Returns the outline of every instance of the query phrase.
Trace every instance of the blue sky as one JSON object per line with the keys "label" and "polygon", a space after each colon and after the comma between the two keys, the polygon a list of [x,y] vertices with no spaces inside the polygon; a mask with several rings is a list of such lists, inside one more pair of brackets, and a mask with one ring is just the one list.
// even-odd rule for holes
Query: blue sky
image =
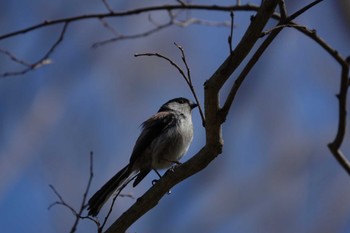
{"label": "blue sky", "polygon": [[[57,200],[48,184],[53,185],[69,204],[79,207],[89,174],[89,152],[94,151],[94,176],[90,195],[127,163],[135,141],[140,131],[139,125],[158,110],[160,105],[172,98],[182,96],[193,99],[187,86],[176,70],[164,61],[157,58],[133,57],[135,53],[158,52],[168,56],[181,64],[180,53],[172,43],[177,43],[184,47],[198,97],[203,103],[203,84],[228,55],[227,37],[230,28],[195,25],[184,28],[172,27],[145,38],[108,44],[97,49],[90,49],[93,43],[114,37],[99,21],[94,19],[72,23],[68,28],[64,40],[51,57],[53,63],[24,75],[0,79],[0,210],[0,228],[4,232],[68,232],[75,218],[67,209],[58,206],[48,210],[48,206]],[[335,136],[337,124],[337,94],[340,77],[340,67],[327,53],[311,40],[293,29],[285,29],[272,44],[254,68],[241,88],[227,120],[223,126],[224,152],[205,170],[175,187],[170,195],[165,196],[158,205],[130,228],[130,232],[300,232],[348,232],[350,216],[350,178],[328,151],[327,145]],[[107,12],[101,1],[28,1],[9,0],[0,2],[0,35],[7,33],[47,20],[84,14]],[[341,2],[326,0],[297,19],[298,23],[317,30],[318,35],[343,55],[349,54],[350,48],[349,18],[345,18],[346,8]],[[0,48],[9,50],[22,59],[32,61],[41,57],[59,35],[62,24],[0,41]],[[107,20],[118,32],[127,34],[145,31],[151,26],[146,15]],[[194,111],[195,136],[189,151],[182,161],[187,160],[204,145],[205,139],[199,113]],[[247,26],[252,12],[241,12],[235,14],[234,45],[239,41]],[[119,11],[150,5],[163,4],[164,1],[135,2],[125,1],[110,1],[110,5]],[[216,12],[194,11],[191,16],[216,21],[229,20],[229,14]],[[151,173],[138,187],[125,189],[137,198],[148,189],[156,175]],[[117,217],[135,201],[124,198],[118,201],[111,218]],[[19,69],[6,56],[0,55],[0,73]],[[81,221],[78,232],[96,232],[95,226],[87,221]],[[304,5],[300,1],[286,1],[290,14]],[[152,18],[158,22],[167,21],[167,13],[153,13]],[[343,145],[344,154],[350,155],[349,135]],[[233,79],[220,95],[224,98]],[[231,1],[219,1],[225,6]],[[271,27],[276,23],[272,21],[267,27]],[[100,214],[106,214],[106,207]],[[200,1],[207,4],[211,1]]]}

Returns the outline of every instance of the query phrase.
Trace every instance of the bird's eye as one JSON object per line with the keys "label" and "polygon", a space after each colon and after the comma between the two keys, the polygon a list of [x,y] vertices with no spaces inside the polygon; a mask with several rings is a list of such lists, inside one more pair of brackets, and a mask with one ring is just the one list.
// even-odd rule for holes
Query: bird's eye
{"label": "bird's eye", "polygon": [[184,99],[180,99],[179,98],[178,103],[183,104],[185,103],[185,100]]}

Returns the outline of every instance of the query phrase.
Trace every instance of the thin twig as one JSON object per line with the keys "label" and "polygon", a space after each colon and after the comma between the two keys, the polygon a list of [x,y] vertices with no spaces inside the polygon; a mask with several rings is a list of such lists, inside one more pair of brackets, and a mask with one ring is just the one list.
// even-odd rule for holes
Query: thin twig
{"label": "thin twig", "polygon": [[19,71],[7,72],[0,74],[0,77],[5,77],[9,76],[22,75],[28,72],[38,68],[44,65],[50,64],[51,62],[51,60],[49,58],[58,46],[63,40],[68,26],[70,24],[67,22],[65,22],[61,32],[58,38],[55,43],[54,43],[43,57],[36,62],[27,65],[27,68],[24,69]]}
{"label": "thin twig", "polygon": [[324,0],[316,0],[305,6],[297,11],[291,15],[287,17],[287,11],[285,7],[284,1],[281,0],[279,3],[280,11],[281,11],[281,15],[279,20],[279,24],[273,28],[262,33],[261,36],[262,37],[270,33],[275,30],[279,29],[281,27],[300,27],[302,28],[306,26],[301,26],[293,22],[292,21],[299,16],[314,6],[318,4]]}
{"label": "thin twig", "polygon": [[187,27],[191,25],[200,25],[214,27],[230,27],[231,25],[230,21],[222,21],[216,22],[218,21],[213,21],[196,18],[189,18],[185,20],[174,20],[173,24],[180,27]]}
{"label": "thin twig", "polygon": [[241,85],[249,73],[261,56],[283,28],[284,27],[280,27],[275,30],[271,33],[269,35],[259,47],[237,78],[232,86],[223,106],[220,110],[220,114],[219,115],[221,119],[221,122],[225,122],[226,118],[237,93],[241,86]]}
{"label": "thin twig", "polygon": [[279,2],[279,9],[281,17],[281,21],[285,21],[287,17],[288,14],[287,11],[286,7],[285,2],[286,1],[282,0]]}
{"label": "thin twig", "polygon": [[56,205],[61,205],[69,209],[73,214],[76,218],[74,223],[70,231],[70,233],[74,233],[77,229],[78,224],[80,219],[88,219],[92,221],[99,227],[100,224],[98,220],[95,219],[88,216],[82,216],[82,213],[86,207],[86,201],[89,190],[92,182],[93,176],[93,153],[91,150],[90,155],[90,170],[89,168],[90,173],[89,178],[86,189],[83,195],[83,198],[79,211],[76,211],[72,206],[65,202],[63,198],[59,193],[54,187],[53,185],[49,185],[49,186],[53,191],[58,198],[60,200],[55,202],[48,207],[49,209]]}
{"label": "thin twig", "polygon": [[116,201],[117,197],[122,197],[124,196],[133,198],[133,196],[131,195],[121,195],[122,190],[132,181],[139,175],[137,174],[136,174],[129,180],[124,184],[123,184],[114,196],[112,200],[112,202],[108,211],[107,215],[106,215],[102,224],[99,229],[99,231],[103,232],[102,231],[109,218],[111,213],[112,213],[113,208]]}
{"label": "thin twig", "polygon": [[331,152],[340,165],[343,167],[346,172],[350,175],[350,162],[343,154],[340,149],[344,139],[346,130],[346,115],[347,111],[346,106],[347,94],[349,86],[349,64],[346,59],[340,55],[338,51],[334,49],[325,42],[322,38],[318,36],[315,30],[311,30],[304,27],[293,27],[296,29],[306,35],[311,39],[319,45],[332,57],[340,64],[342,70],[341,74],[341,78],[339,94],[337,96],[339,103],[338,123],[338,127],[336,135],[334,139],[328,146]]}
{"label": "thin twig", "polygon": [[185,79],[191,87],[193,87],[192,82],[190,70],[186,59],[183,47],[179,45],[175,42],[174,41],[174,45],[179,49],[181,53],[181,57],[184,64],[186,68],[187,74],[188,75],[184,77]]}
{"label": "thin twig", "polygon": [[341,56],[338,52],[331,47],[321,38],[317,34],[315,30],[311,30],[304,26],[302,26],[290,21],[304,12],[323,0],[317,0],[304,7],[289,17],[287,17],[283,23],[282,17],[280,24],[275,27],[267,33],[269,36],[263,43],[243,70],[240,75],[236,80],[220,112],[222,120],[224,121],[236,94],[241,84],[262,53],[266,46],[265,43],[270,43],[277,34],[285,27],[292,27],[305,34],[318,44],[326,51],[341,65],[342,69],[340,89],[339,93],[337,96],[339,103],[339,112],[338,129],[333,142],[329,143],[328,146],[331,152],[335,158],[348,174],[350,175],[350,162],[343,154],[340,149],[344,139],[346,130],[346,113],[347,111],[346,106],[347,94],[349,86],[349,64],[345,58]]}
{"label": "thin twig", "polygon": [[155,27],[144,32],[133,34],[128,35],[124,35],[119,33],[112,27],[102,18],[98,19],[103,22],[103,26],[113,33],[116,37],[109,39],[93,43],[91,47],[95,49],[104,45],[122,40],[137,39],[149,36],[171,26],[175,25],[179,27],[185,27],[189,26],[193,24],[208,26],[220,27],[221,26],[226,27],[230,26],[230,22],[217,22],[206,20],[195,18],[191,18],[184,20],[176,20],[177,14],[173,14],[172,11],[168,11],[169,15],[169,19],[168,22],[162,24],[156,23],[150,15],[148,17],[149,22],[153,24]]}
{"label": "thin twig", "polygon": [[[106,13],[81,15],[77,16],[64,18],[53,20],[47,20],[41,23],[15,31],[6,34],[0,35],[0,40],[1,40],[19,35],[39,29],[45,27],[58,24],[69,23],[89,19],[120,17],[135,15],[143,13],[160,11],[179,10],[184,10],[182,9],[191,10],[196,10],[219,11],[229,12],[234,11],[259,11],[260,6],[248,4],[244,5],[234,6],[205,5],[197,5],[194,4],[190,5],[170,5],[154,6],[129,10],[121,12]],[[277,19],[279,16],[277,13],[272,16]]]}
{"label": "thin twig", "polygon": [[[102,0],[109,12],[108,13],[94,14],[89,14],[52,20],[45,20],[44,22],[19,30],[5,34],[0,35],[0,41],[5,39],[23,34],[40,29],[41,28],[59,24],[64,24],[62,32],[57,45],[60,43],[63,38],[66,28],[70,23],[88,19],[102,19],[106,18],[130,16],[143,13],[161,11],[186,10],[226,11],[228,12],[235,11],[258,11],[260,7],[255,5],[246,4],[246,5],[227,6],[209,5],[202,5],[188,4],[172,5],[154,6],[129,10],[121,12],[114,12],[108,4],[106,0]],[[112,42],[127,39],[133,39],[147,36],[172,25],[185,26],[191,24],[196,24],[220,26],[228,26],[227,22],[213,22],[196,19],[190,19],[183,21],[173,19],[172,23],[168,23],[162,26],[143,33],[124,36],[123,35],[93,44],[92,47],[95,48],[101,45]],[[0,73],[0,77],[5,77],[9,76],[22,75],[37,68],[52,62],[47,55],[47,59],[41,59],[37,62],[28,65],[31,66],[19,71]],[[273,18],[278,19],[279,15],[277,13],[272,15]],[[55,45],[51,47],[53,50],[57,47]],[[50,56],[53,51],[49,51]]]}
{"label": "thin twig", "polygon": [[[224,122],[230,109],[234,99],[242,83],[245,79],[248,74],[263,53],[273,40],[284,27],[289,27],[302,28],[304,29],[305,27],[298,25],[294,23],[288,23],[323,0],[317,0],[313,2],[302,8],[290,16],[286,18],[282,17],[280,18],[280,22],[272,29],[262,33],[261,35],[265,35],[269,34],[268,38],[263,42],[255,53],[244,68],[234,83],[225,102],[223,106],[220,110],[221,121]],[[282,13],[286,15],[286,11],[284,3],[280,1],[280,9]]]}
{"label": "thin twig", "polygon": [[93,43],[91,47],[95,49],[103,45],[119,41],[124,40],[136,39],[149,36],[150,35],[158,32],[163,29],[164,29],[173,25],[175,17],[172,11],[168,11],[169,17],[169,21],[163,24],[159,24],[154,21],[151,16],[151,14],[149,14],[148,19],[150,23],[154,25],[154,28],[151,29],[141,33],[139,33],[128,35],[124,35],[119,33],[112,27],[107,23],[104,20],[104,26],[111,31],[116,36],[113,38]]}
{"label": "thin twig", "polygon": [[[306,35],[311,39],[317,43],[319,45],[330,55],[336,60],[339,64],[344,65],[347,63],[344,58],[340,55],[338,51],[334,49],[329,45],[319,36],[317,34],[316,30],[309,29],[305,27],[292,27]],[[294,24],[296,23],[291,23]]]}
{"label": "thin twig", "polygon": [[263,37],[271,33],[276,30],[279,30],[283,28],[299,28],[306,29],[306,27],[302,25],[300,25],[293,23],[288,23],[284,24],[279,24],[272,28],[261,33],[261,37]]}
{"label": "thin twig", "polygon": [[157,53],[138,53],[134,54],[135,57],[146,56],[154,56],[159,57],[166,60],[179,71],[182,77],[184,77],[185,80],[188,84],[188,81],[184,72],[176,63],[169,58],[161,54]]}
{"label": "thin twig", "polygon": [[115,36],[118,37],[119,35],[119,33],[115,30],[116,29],[112,27],[104,18],[101,18],[99,19],[103,26]]}
{"label": "thin twig", "polygon": [[188,4],[184,1],[180,0],[176,0],[180,5],[185,6]]}
{"label": "thin twig", "polygon": [[289,22],[293,20],[305,12],[309,10],[309,9],[323,1],[324,0],[316,0],[314,1],[297,11],[288,17],[287,17],[285,21]]}
{"label": "thin twig", "polygon": [[193,85],[191,76],[190,69],[188,65],[187,61],[183,47],[178,45],[178,44],[174,42],[175,46],[179,49],[181,53],[181,57],[184,64],[186,68],[187,72],[187,77],[188,78],[184,77],[186,81],[187,80],[189,81],[187,82],[194,97],[196,102],[197,103],[201,118],[202,118],[202,126],[205,127],[205,119],[203,111],[200,103],[196,93]]}
{"label": "thin twig", "polygon": [[231,55],[233,51],[232,41],[233,39],[233,35],[234,19],[234,14],[232,10],[230,13],[231,22],[230,27],[230,33],[228,38],[229,50],[229,54]]}
{"label": "thin twig", "polygon": [[102,0],[103,3],[107,9],[110,13],[114,13],[114,12],[112,8],[108,3],[107,0]]}
{"label": "thin twig", "polygon": [[14,62],[24,66],[29,67],[32,65],[28,63],[23,60],[20,59],[12,53],[10,51],[3,49],[0,48],[0,53],[1,53],[7,56],[8,57]]}
{"label": "thin twig", "polygon": [[186,60],[183,48],[175,43],[175,44],[181,52],[182,56],[182,60],[184,63],[186,67],[187,71],[187,75],[186,75],[182,68],[171,59],[161,54],[157,53],[139,53],[134,55],[135,57],[146,56],[154,56],[159,57],[169,62],[172,66],[176,68],[184,79],[189,87],[198,105],[198,106],[202,120],[202,125],[205,126],[205,120],[204,115],[194,88],[192,82],[190,75],[189,77],[190,73],[189,68]]}
{"label": "thin twig", "polygon": [[136,39],[149,36],[150,35],[155,33],[172,25],[172,23],[170,22],[168,22],[164,24],[154,28],[141,33],[138,33],[130,35],[120,35],[116,37],[102,41],[98,42],[95,42],[91,47],[95,49],[103,45],[114,42],[124,40]]}
{"label": "thin twig", "polygon": [[[83,199],[79,211],[76,215],[76,219],[71,229],[70,233],[72,233],[76,231],[77,227],[78,224],[80,219],[83,218],[82,215],[82,213],[86,207],[86,201],[87,197],[91,184],[93,177],[93,153],[91,150],[90,155],[90,170],[89,168],[90,173],[88,183],[85,191],[83,195]],[[92,219],[98,226],[100,224],[91,218],[88,219]]]}
{"label": "thin twig", "polygon": [[50,184],[49,186],[53,191],[55,194],[59,199],[60,200],[53,203],[50,205],[49,205],[48,209],[50,209],[56,205],[61,205],[66,207],[67,208],[76,216],[78,215],[77,211],[75,209],[65,202],[63,198],[54,187],[54,186]]}

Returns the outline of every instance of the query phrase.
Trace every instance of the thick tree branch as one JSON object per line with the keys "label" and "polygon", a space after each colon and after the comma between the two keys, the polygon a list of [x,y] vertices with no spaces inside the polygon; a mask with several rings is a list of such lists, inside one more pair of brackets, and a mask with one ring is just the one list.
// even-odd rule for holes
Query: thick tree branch
{"label": "thick tree branch", "polygon": [[283,28],[279,28],[279,29],[270,34],[269,35],[259,47],[247,64],[237,78],[232,86],[224,104],[220,111],[219,115],[221,119],[221,122],[225,122],[227,116],[237,93],[243,82],[251,70],[255,65],[267,48],[276,37],[282,29]]}
{"label": "thick tree branch", "polygon": [[255,65],[267,48],[286,25],[292,25],[296,27],[302,27],[294,23],[290,24],[289,23],[304,12],[310,9],[310,8],[323,1],[324,0],[317,0],[307,5],[291,15],[291,16],[287,17],[287,11],[285,7],[284,1],[279,1],[279,6],[281,13],[281,17],[279,23],[272,29],[267,32],[262,33],[262,36],[268,34],[269,34],[268,38],[262,43],[242,71],[234,83],[220,112],[221,121],[224,122],[225,120],[237,93],[241,85],[251,70]]}
{"label": "thick tree branch", "polygon": [[[152,209],[167,192],[175,185],[185,179],[195,174],[203,169],[221,153],[223,144],[221,134],[221,122],[217,116],[219,108],[219,92],[220,90],[213,80],[223,80],[233,72],[230,66],[226,65],[227,59],[206,83],[205,86],[205,107],[206,129],[206,145],[194,156],[189,160],[175,169],[174,172],[170,170],[149,190],[141,197],[137,200],[135,204],[128,209],[120,218],[116,220],[106,232],[111,233],[125,232],[129,227],[131,225],[145,213]],[[249,44],[254,44],[268,20],[272,15],[279,0],[265,0],[257,13],[255,20],[251,24],[244,38],[251,40],[256,39]],[[243,49],[241,44],[239,49]],[[221,77],[223,73],[225,77]],[[260,23],[265,21],[265,24]]]}
{"label": "thick tree branch", "polygon": [[220,73],[214,73],[208,85],[216,85],[215,89],[220,89],[230,76],[233,72],[241,63],[244,59],[249,53],[259,38],[263,29],[267,22],[273,14],[277,3],[279,2],[278,0],[270,1],[263,1],[262,5],[257,13],[257,15],[252,18],[252,21],[246,32],[239,43],[235,49],[216,72]]}
{"label": "thick tree branch", "polygon": [[167,194],[170,189],[183,180],[189,177],[198,172],[208,165],[212,161],[208,159],[211,155],[212,149],[205,146],[194,156],[186,162],[174,168],[174,170],[169,170],[163,175],[161,179],[152,186],[142,197],[138,198],[136,202],[125,212],[107,229],[106,233],[123,233],[138,219],[151,209],[156,206],[162,197]]}

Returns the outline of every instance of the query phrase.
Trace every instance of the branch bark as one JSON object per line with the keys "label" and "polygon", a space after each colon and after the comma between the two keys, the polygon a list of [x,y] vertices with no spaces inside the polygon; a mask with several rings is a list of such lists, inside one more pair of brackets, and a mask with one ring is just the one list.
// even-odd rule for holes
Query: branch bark
{"label": "branch bark", "polygon": [[219,93],[223,85],[228,79],[234,70],[247,55],[258,39],[265,25],[272,15],[279,0],[264,0],[262,4],[238,46],[204,85],[205,91],[205,108],[206,130],[206,145],[194,156],[186,162],[179,166],[173,171],[169,170],[162,178],[141,197],[137,199],[136,203],[125,212],[107,229],[106,233],[124,233],[134,222],[151,209],[156,206],[160,199],[174,186],[183,180],[197,173],[203,169],[222,152],[223,142],[221,131],[222,120],[218,117],[219,109]]}
{"label": "branch bark", "polygon": [[342,69],[339,94],[337,94],[339,110],[338,125],[337,133],[334,139],[331,143],[328,144],[328,146],[333,155],[339,163],[346,171],[350,176],[350,163],[347,159],[343,154],[340,149],[344,139],[346,130],[346,119],[347,113],[346,106],[347,94],[350,82],[349,79],[349,63],[347,62],[343,64],[342,65]]}

